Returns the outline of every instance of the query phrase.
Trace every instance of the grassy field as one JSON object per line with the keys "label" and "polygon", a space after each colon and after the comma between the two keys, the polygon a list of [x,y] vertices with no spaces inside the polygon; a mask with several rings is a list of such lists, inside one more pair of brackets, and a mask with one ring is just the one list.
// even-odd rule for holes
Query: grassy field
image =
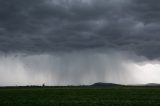
{"label": "grassy field", "polygon": [[0,106],[160,106],[160,88],[158,87],[105,87],[55,87],[17,87],[11,88],[7,87],[9,88],[0,88]]}

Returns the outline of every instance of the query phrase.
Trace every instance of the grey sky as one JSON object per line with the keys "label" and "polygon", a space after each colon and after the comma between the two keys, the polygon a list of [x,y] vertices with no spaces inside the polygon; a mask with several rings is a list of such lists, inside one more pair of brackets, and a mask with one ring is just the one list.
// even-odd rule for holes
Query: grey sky
{"label": "grey sky", "polygon": [[160,55],[160,0],[0,0],[0,85],[14,85],[41,84],[44,82],[51,85],[84,84],[90,84],[96,82],[109,82],[126,84],[159,83],[160,81],[159,74],[160,76],[160,61],[159,63]]}
{"label": "grey sky", "polygon": [[46,53],[60,51],[64,52],[69,51],[83,50],[90,49],[100,49],[107,50],[111,49],[120,50],[131,51],[143,56],[145,56],[152,59],[160,57],[160,35],[160,12],[159,1],[155,0],[0,0],[0,51],[5,52],[15,52],[36,53]]}

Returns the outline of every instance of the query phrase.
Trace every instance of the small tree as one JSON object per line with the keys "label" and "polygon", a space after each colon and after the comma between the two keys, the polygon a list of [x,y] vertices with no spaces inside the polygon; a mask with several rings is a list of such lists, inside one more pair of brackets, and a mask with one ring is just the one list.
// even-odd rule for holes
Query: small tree
{"label": "small tree", "polygon": [[45,87],[45,83],[44,84],[43,82],[42,87]]}

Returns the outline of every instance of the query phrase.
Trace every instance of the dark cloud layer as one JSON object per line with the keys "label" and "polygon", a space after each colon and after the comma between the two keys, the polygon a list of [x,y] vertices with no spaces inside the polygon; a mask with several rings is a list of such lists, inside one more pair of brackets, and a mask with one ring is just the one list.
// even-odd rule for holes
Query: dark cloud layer
{"label": "dark cloud layer", "polygon": [[41,53],[45,53],[57,51],[83,50],[90,49],[100,49],[107,50],[112,49],[117,50],[132,51],[140,55],[142,55],[152,59],[160,57],[160,5],[159,7],[160,1],[156,0],[0,0],[0,51],[5,52],[20,52]]}

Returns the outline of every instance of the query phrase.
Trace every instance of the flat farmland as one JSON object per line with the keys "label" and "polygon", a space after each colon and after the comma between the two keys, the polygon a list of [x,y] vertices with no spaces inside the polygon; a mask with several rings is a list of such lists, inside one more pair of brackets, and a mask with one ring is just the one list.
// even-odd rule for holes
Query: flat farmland
{"label": "flat farmland", "polygon": [[86,86],[82,87],[76,87],[72,86],[74,87],[6,87],[0,88],[0,106],[160,106],[160,87],[90,87]]}

